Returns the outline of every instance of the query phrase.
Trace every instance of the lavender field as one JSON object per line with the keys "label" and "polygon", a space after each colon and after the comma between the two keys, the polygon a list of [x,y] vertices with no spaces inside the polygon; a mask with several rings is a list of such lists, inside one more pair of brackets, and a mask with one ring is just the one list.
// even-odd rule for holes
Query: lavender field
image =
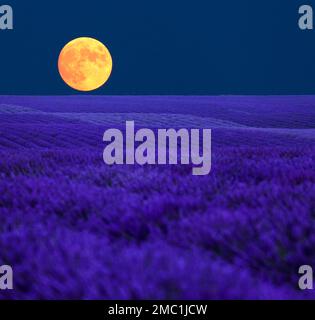
{"label": "lavender field", "polygon": [[[243,97],[140,96],[134,97],[74,96],[64,97],[0,96],[0,264],[10,264],[14,271],[14,291],[0,291],[0,298],[7,299],[315,299],[314,292],[298,290],[298,267],[304,264],[315,265],[315,96]],[[135,120],[136,126],[155,128],[212,128],[213,142],[212,172],[207,176],[192,176],[190,166],[108,166],[103,163],[102,154],[105,144],[101,141],[106,128],[123,127],[125,120]]]}

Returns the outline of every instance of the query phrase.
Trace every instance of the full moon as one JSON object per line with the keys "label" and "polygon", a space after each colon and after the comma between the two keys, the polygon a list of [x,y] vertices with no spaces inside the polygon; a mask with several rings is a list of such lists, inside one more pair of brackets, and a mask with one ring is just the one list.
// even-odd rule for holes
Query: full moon
{"label": "full moon", "polygon": [[102,86],[109,79],[112,69],[112,58],[110,53],[104,44],[95,39],[86,37],[82,37],[73,40],[66,44],[59,55],[58,64],[59,73],[64,81],[72,88],[81,91],[92,91]]}

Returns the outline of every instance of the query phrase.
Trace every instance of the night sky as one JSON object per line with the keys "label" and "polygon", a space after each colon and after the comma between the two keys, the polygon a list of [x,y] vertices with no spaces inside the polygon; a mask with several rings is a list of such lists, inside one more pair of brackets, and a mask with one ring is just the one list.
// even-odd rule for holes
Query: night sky
{"label": "night sky", "polygon": [[311,3],[305,0],[197,0],[193,1],[179,0],[127,0],[51,1],[7,0],[0,3],[12,5],[14,12],[14,31],[0,31],[0,94],[27,94],[31,95],[78,94],[62,82],[57,69],[57,61],[60,50],[68,41],[81,36],[90,36],[102,41],[110,50],[113,58],[114,66],[112,75],[108,83],[92,94],[181,94],[185,95],[204,94],[208,95],[227,94],[315,94],[315,31],[301,31],[298,27],[298,6]]}

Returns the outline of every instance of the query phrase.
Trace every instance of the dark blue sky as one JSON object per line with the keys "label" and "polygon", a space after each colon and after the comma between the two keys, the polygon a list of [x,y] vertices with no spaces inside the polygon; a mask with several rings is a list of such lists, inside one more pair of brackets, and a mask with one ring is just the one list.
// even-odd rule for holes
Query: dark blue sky
{"label": "dark blue sky", "polygon": [[80,36],[90,36],[98,39],[106,44],[112,53],[114,64],[112,76],[107,84],[92,94],[292,94],[315,94],[315,31],[301,32],[297,25],[299,5],[311,3],[305,0],[178,0],[95,0],[83,1],[73,0],[61,1],[7,0],[0,3],[11,4],[14,10],[14,21],[15,29],[11,31],[0,31],[0,94],[76,94],[76,92],[65,85],[59,76],[56,65],[60,50],[68,41]]}

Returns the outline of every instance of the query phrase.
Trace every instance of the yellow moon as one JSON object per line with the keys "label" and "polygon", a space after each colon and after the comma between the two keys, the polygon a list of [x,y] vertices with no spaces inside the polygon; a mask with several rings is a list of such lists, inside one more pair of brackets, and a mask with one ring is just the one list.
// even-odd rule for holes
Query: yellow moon
{"label": "yellow moon", "polygon": [[112,58],[110,53],[104,44],[95,39],[86,37],[82,37],[73,40],[66,44],[59,55],[58,64],[59,73],[64,81],[71,87],[80,91],[92,91],[102,86],[109,79],[112,69]]}

